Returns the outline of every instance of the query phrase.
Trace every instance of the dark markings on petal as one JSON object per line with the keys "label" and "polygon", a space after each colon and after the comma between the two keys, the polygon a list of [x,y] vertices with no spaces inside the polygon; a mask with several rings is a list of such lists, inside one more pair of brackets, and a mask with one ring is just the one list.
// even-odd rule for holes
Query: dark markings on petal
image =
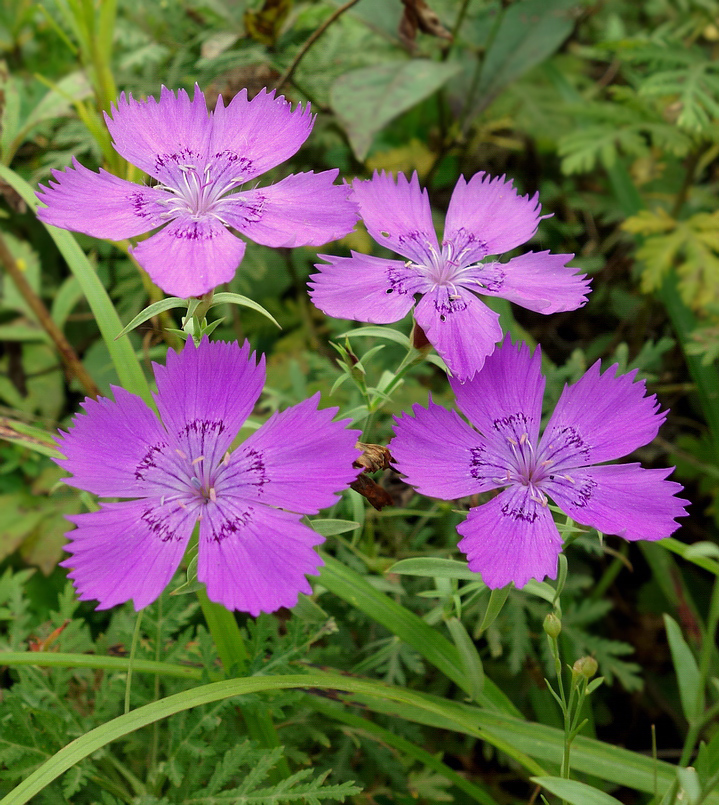
{"label": "dark markings on petal", "polygon": [[566,426],[556,430],[553,436],[552,442],[555,443],[559,439],[565,447],[570,447],[575,451],[585,456],[589,460],[591,456],[591,450],[590,445],[586,443],[578,430],[572,426]]}
{"label": "dark markings on petal", "polygon": [[133,213],[138,217],[145,218],[153,214],[153,212],[147,210],[149,200],[142,191],[130,193],[129,200]]}
{"label": "dark markings on petal", "polygon": [[217,232],[211,228],[207,227],[204,221],[193,221],[189,222],[184,222],[172,230],[168,230],[170,234],[179,239],[195,241],[196,240],[210,240],[216,236]]}
{"label": "dark markings on petal", "polygon": [[187,165],[197,161],[200,157],[199,153],[195,152],[189,148],[182,148],[177,152],[169,154],[157,154],[155,160],[155,166],[158,170],[164,167],[169,163],[174,163],[177,165]]}
{"label": "dark markings on petal", "polygon": [[269,480],[263,453],[253,448],[245,452],[250,461],[248,471],[254,474],[255,478],[249,482],[260,490]]}
{"label": "dark markings on petal", "polygon": [[167,519],[157,514],[152,508],[144,509],[140,519],[148,526],[153,536],[164,542],[168,542],[176,538],[176,532],[170,528]]}
{"label": "dark markings on petal", "polygon": [[443,322],[447,321],[447,316],[464,310],[468,307],[468,303],[461,297],[453,297],[446,300],[448,301],[442,301],[435,299],[434,306],[439,316],[439,320]]}
{"label": "dark markings on petal", "polygon": [[235,535],[240,531],[242,527],[247,525],[252,519],[251,513],[246,511],[239,515],[228,520],[223,521],[218,530],[213,529],[212,538],[215,542],[220,543],[226,539]]}
{"label": "dark markings on petal", "polygon": [[502,431],[506,429],[516,429],[518,425],[523,432],[528,430],[529,419],[522,411],[493,420],[493,428],[498,431]]}
{"label": "dark markings on petal", "polygon": [[463,226],[454,233],[451,241],[443,241],[442,245],[447,254],[448,260],[454,264],[460,266],[465,265],[464,260],[465,254],[471,250],[471,262],[477,262],[487,256],[488,252],[488,247],[486,242],[467,230]]}
{"label": "dark markings on petal", "polygon": [[401,295],[405,295],[409,292],[406,286],[406,278],[402,277],[399,272],[395,267],[389,267],[387,270],[387,279],[390,285],[386,292],[388,294],[395,292]]}
{"label": "dark markings on petal", "polygon": [[195,419],[185,424],[179,433],[183,435],[197,434],[204,438],[208,434],[221,434],[225,429],[225,423],[221,420]]}
{"label": "dark markings on petal", "polygon": [[502,270],[501,265],[496,263],[489,263],[481,266],[480,274],[478,279],[482,289],[495,293],[500,291],[504,284],[506,276],[506,271]]}
{"label": "dark markings on petal", "polygon": [[470,448],[470,475],[476,479],[488,477],[487,468],[492,465],[486,460],[486,449],[482,446]]}
{"label": "dark markings on petal", "polygon": [[213,158],[215,160],[221,160],[233,165],[233,172],[239,172],[240,174],[252,172],[252,161],[244,156],[241,156],[237,153],[227,149],[214,153]]}
{"label": "dark markings on petal", "polygon": [[594,489],[597,487],[597,483],[592,479],[586,479],[579,485],[572,488],[573,495],[572,504],[578,508],[583,508],[587,506],[592,498]]}
{"label": "dark markings on petal", "polygon": [[155,460],[157,454],[162,452],[163,448],[167,447],[166,443],[161,442],[149,447],[145,455],[135,468],[134,476],[136,480],[144,481],[147,471],[157,466]]}
{"label": "dark markings on petal", "polygon": [[231,196],[232,199],[237,201],[236,206],[233,207],[233,212],[243,218],[245,222],[249,224],[258,222],[262,219],[263,213],[267,198],[262,195],[257,195],[251,204],[245,200],[240,198],[241,194],[237,196]]}
{"label": "dark markings on petal", "polygon": [[502,514],[515,520],[519,520],[530,523],[534,523],[537,519],[538,515],[537,510],[527,511],[521,508],[510,508],[510,503],[506,503],[501,510]]}

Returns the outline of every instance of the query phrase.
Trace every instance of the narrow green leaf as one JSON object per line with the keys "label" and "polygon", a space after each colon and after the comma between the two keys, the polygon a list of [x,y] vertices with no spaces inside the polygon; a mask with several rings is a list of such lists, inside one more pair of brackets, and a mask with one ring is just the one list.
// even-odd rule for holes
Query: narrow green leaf
{"label": "narrow green leaf", "polygon": [[[255,677],[226,680],[197,687],[135,709],[92,730],[71,742],[38,768],[0,801],[0,805],[23,805],[70,768],[99,749],[130,733],[182,711],[232,697],[269,691],[298,688],[320,688],[376,696],[391,701],[411,704],[443,718],[459,718],[459,726],[477,737],[484,737],[481,730],[474,725],[472,716],[457,710],[440,699],[434,700],[402,688],[394,688],[378,682],[354,679],[334,674],[324,674],[317,672],[304,675],[292,675],[269,677]],[[538,765],[531,763],[533,769]]]}
{"label": "narrow green leaf", "polygon": [[609,795],[593,787],[577,781],[555,777],[532,777],[531,781],[541,786],[554,795],[560,797],[571,805],[623,805],[620,801]]}
{"label": "narrow green leaf", "polygon": [[[469,687],[457,648],[441,634],[419,617],[386,595],[378,591],[361,575],[329,556],[322,554],[325,564],[320,573],[320,583],[334,594],[351,604],[382,625],[417,651],[428,661],[469,694]],[[519,711],[510,700],[490,679],[486,679],[483,691],[476,699],[483,706],[493,711],[519,715]]]}
{"label": "narrow green leaf", "polygon": [[454,643],[458,651],[467,683],[468,697],[473,701],[477,700],[483,690],[485,678],[482,663],[475,645],[463,624],[455,617],[450,617],[446,622]]}
{"label": "narrow green leaf", "polygon": [[256,311],[268,319],[280,329],[282,329],[280,324],[276,320],[262,305],[247,297],[236,293],[224,292],[220,292],[213,296],[211,307],[221,304],[227,303],[245,307]]}
{"label": "narrow green leaf", "polygon": [[386,572],[407,575],[436,578],[460,579],[482,583],[479,574],[470,571],[466,562],[434,557],[414,557],[398,561]]}
{"label": "narrow green leaf", "polygon": [[313,530],[326,537],[333,536],[351,531],[359,527],[361,525],[354,521],[338,519],[315,519],[313,520],[308,520],[309,524]]}
{"label": "narrow green leaf", "polygon": [[316,697],[312,704],[313,711],[319,712],[328,717],[344,723],[373,737],[381,743],[392,747],[398,751],[405,754],[442,775],[454,785],[482,805],[498,805],[495,799],[481,788],[463,777],[427,751],[405,739],[367,719],[361,717],[347,710],[344,706]]}
{"label": "narrow green leaf", "polygon": [[677,768],[677,777],[683,793],[678,797],[678,801],[692,805],[700,800],[702,787],[699,778],[695,769],[690,766],[685,768]]}
{"label": "narrow green leaf", "polygon": [[674,553],[719,577],[719,563],[697,552],[690,551],[691,546],[685,544],[673,538],[666,538],[654,544],[656,544]]}
{"label": "narrow green leaf", "polygon": [[[122,672],[127,672],[131,660],[127,657],[120,657],[99,655],[50,652],[1,652],[2,664],[9,667],[24,666],[75,668],[86,668]],[[198,681],[203,678],[203,669],[189,666],[135,659],[133,663],[133,672],[155,674],[168,677],[194,680]]]}
{"label": "narrow green leaf", "polygon": [[52,436],[43,430],[31,425],[4,417],[0,417],[0,439],[20,444],[34,451],[52,458],[57,458],[61,455],[55,446]]}
{"label": "narrow green leaf", "polygon": [[383,338],[399,344],[407,349],[411,349],[411,343],[409,338],[401,332],[389,327],[377,326],[371,325],[354,329],[341,334],[338,337],[342,338],[347,337],[372,337]]}
{"label": "narrow green leaf", "polygon": [[480,634],[484,632],[495,620],[502,610],[512,588],[512,584],[509,584],[502,588],[492,590],[488,606],[480,625]]}
{"label": "narrow green leaf", "polygon": [[177,308],[187,308],[188,300],[177,297],[167,297],[150,305],[134,317],[121,331],[116,337],[116,340],[123,336],[151,318],[170,309]]}
{"label": "narrow green leaf", "polygon": [[687,719],[697,718],[704,711],[704,692],[700,673],[695,657],[683,637],[680,629],[675,620],[665,613],[664,620],[668,640],[678,684],[683,713]]}

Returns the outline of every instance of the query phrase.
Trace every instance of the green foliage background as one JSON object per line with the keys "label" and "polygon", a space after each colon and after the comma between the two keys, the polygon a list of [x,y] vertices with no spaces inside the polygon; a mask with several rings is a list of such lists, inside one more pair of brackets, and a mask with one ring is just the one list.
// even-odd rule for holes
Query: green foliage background
{"label": "green foliage background", "polygon": [[[356,803],[521,802],[719,803],[718,659],[716,648],[719,507],[719,211],[719,3],[714,0],[356,0],[186,0],[152,3],[135,0],[0,0],[0,235],[6,247],[0,303],[0,733],[0,802],[24,802],[16,790],[66,745],[121,717],[126,694],[132,711],[222,680],[266,682],[268,687],[175,711],[92,751],[34,795],[38,803]],[[65,235],[52,240],[18,187],[34,187],[74,158],[139,182],[144,178],[113,151],[102,115],[121,91],[140,97],[197,84],[209,99],[276,86],[294,102],[309,102],[317,116],[313,134],[295,158],[263,178],[337,167],[347,180],[379,170],[417,172],[429,190],[439,227],[456,178],[482,170],[511,177],[522,192],[539,192],[546,217],[532,247],[567,253],[594,279],[590,302],[581,310],[546,318],[497,302],[505,329],[542,349],[550,404],[596,360],[636,370],[671,413],[660,437],[634,456],[646,466],[675,466],[693,506],[676,539],[636,545],[566,526],[568,570],[559,600],[554,582],[493,594],[458,560],[456,528],[468,506],[417,497],[390,470],[374,478],[394,495],[395,505],[376,512],[353,490],[315,527],[326,536],[326,568],[293,612],[233,620],[248,653],[243,664],[223,665],[185,572],[137,625],[130,606],[102,614],[77,601],[60,568],[66,516],[95,505],[61,484],[49,434],[68,423],[89,388],[62,363],[46,322],[27,301],[38,298],[100,392],[132,380],[130,365],[151,378],[150,364],[176,345],[182,311],[168,307],[116,343],[111,335],[163,296],[128,256],[127,246]],[[387,445],[393,415],[428,397],[452,405],[444,374],[433,358],[398,376],[412,324],[361,328],[322,316],[305,294],[317,250],[273,250],[250,243],[238,274],[222,291],[255,300],[282,328],[255,309],[223,301],[211,310],[219,339],[245,339],[268,356],[268,385],[249,426],[317,391],[365,430],[364,441]],[[559,780],[564,738],[562,715],[547,686],[557,684],[555,659],[541,625],[550,610],[563,619],[558,645],[565,666],[592,655],[605,681],[581,711],[587,721],[572,751],[572,780]],[[93,315],[92,288],[106,291],[119,316],[118,327]],[[380,250],[361,229],[323,251]],[[323,687],[323,673],[343,674],[348,688]],[[274,689],[272,683],[300,674],[308,684]],[[12,278],[11,262],[27,281],[28,293]]]}

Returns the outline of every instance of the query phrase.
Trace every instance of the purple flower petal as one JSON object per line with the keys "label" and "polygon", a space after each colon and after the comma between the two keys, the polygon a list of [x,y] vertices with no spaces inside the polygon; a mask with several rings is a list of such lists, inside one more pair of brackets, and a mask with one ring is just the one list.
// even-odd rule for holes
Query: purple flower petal
{"label": "purple flower petal", "polygon": [[59,564],[73,569],[68,575],[73,580],[80,600],[97,599],[99,603],[98,609],[106,609],[132,599],[136,610],[142,609],[157,598],[170,581],[179,565],[193,530],[197,513],[182,508],[173,503],[162,505],[146,499],[104,504],[99,511],[68,517],[78,527],[67,534],[70,540],[66,549],[72,556]]}
{"label": "purple flower petal", "polygon": [[178,165],[203,161],[209,156],[209,143],[211,127],[204,96],[196,84],[192,101],[184,89],[177,90],[177,96],[163,85],[159,102],[152,96],[140,101],[122,93],[105,119],[112,138],[115,150],[131,163],[162,182],[172,184]]}
{"label": "purple flower petal", "polygon": [[234,162],[239,172],[238,176],[244,181],[251,179],[278,165],[295,154],[310,134],[314,120],[308,103],[304,108],[298,105],[293,111],[291,104],[282,96],[275,97],[274,91],[261,90],[252,100],[248,100],[247,92],[244,88],[231,101],[225,109],[221,96],[212,117],[211,134],[208,149],[210,155],[236,155],[238,160]]}
{"label": "purple flower petal", "polygon": [[446,500],[456,499],[495,488],[503,484],[494,482],[493,477],[504,475],[506,468],[501,466],[488,467],[494,456],[488,457],[485,444],[481,437],[454,412],[450,412],[430,401],[429,410],[416,405],[412,407],[414,417],[404,414],[400,417],[395,417],[395,435],[389,446],[395,466],[421,494]]}
{"label": "purple flower petal", "polygon": [[315,575],[323,562],[313,547],[325,540],[321,535],[299,522],[299,515],[262,506],[257,507],[226,497],[215,507],[209,507],[200,525],[200,542],[198,560],[198,578],[206,584],[208,597],[230,609],[237,609],[257,616],[261,611],[271,612],[281,607],[293,607],[297,602],[299,592],[310,594],[311,588],[305,576],[309,574]]}
{"label": "purple flower petal", "polygon": [[452,294],[447,286],[437,286],[422,297],[415,310],[415,319],[425,333],[429,341],[446,363],[451,373],[460,380],[467,379],[480,369],[485,359],[493,350],[496,343],[502,337],[502,330],[499,324],[499,315],[481,302],[472,292],[459,288]]}
{"label": "purple flower petal", "polygon": [[163,229],[137,245],[131,252],[153,281],[168,294],[185,298],[203,295],[219,285],[232,279],[244,255],[245,243],[231,234],[219,220],[213,217],[194,219],[189,216],[183,216],[172,221]]}
{"label": "purple flower petal", "polygon": [[537,194],[533,197],[519,195],[510,180],[500,177],[493,178],[482,171],[471,177],[468,183],[461,175],[451,197],[446,217],[444,242],[453,244],[454,259],[466,265],[482,259],[486,256],[502,254],[528,241],[536,232],[540,218],[540,207]]}
{"label": "purple flower petal", "polygon": [[590,290],[585,274],[576,273],[576,269],[565,265],[574,255],[562,254],[553,254],[545,252],[529,252],[514,258],[505,263],[494,263],[494,267],[502,279],[483,289],[481,293],[506,299],[527,309],[546,314],[573,310],[585,304]]}
{"label": "purple flower petal", "polygon": [[501,588],[512,582],[520,589],[531,579],[555,578],[557,568],[557,561],[562,545],[562,540],[548,508],[532,498],[530,488],[525,486],[513,486],[483,505],[471,509],[465,522],[459,525],[457,531],[464,537],[457,545],[467,555],[470,570],[480,573],[485,584],[491,588]]}
{"label": "purple flower petal", "polygon": [[119,178],[101,169],[98,174],[89,170],[73,159],[73,166],[61,171],[53,170],[54,181],[50,180],[48,187],[40,186],[37,195],[40,201],[48,206],[38,208],[37,215],[44,223],[84,233],[95,237],[119,240],[145,233],[167,222],[167,207],[162,203],[169,195],[166,191],[156,188],[145,187]]}
{"label": "purple flower petal", "polygon": [[354,319],[375,324],[384,324],[398,321],[404,317],[414,305],[414,294],[426,290],[426,283],[418,272],[405,266],[403,262],[351,252],[352,256],[348,258],[325,255],[319,255],[330,264],[315,264],[319,272],[309,277],[310,296],[316,307],[332,317]]}
{"label": "purple flower petal", "polygon": [[656,436],[667,412],[661,412],[655,395],[647,395],[644,381],[633,382],[637,371],[615,377],[616,365],[600,375],[600,365],[597,361],[575,384],[565,387],[540,441],[539,452],[544,460],[551,457],[556,469],[576,467],[619,458],[648,443]]}
{"label": "purple flower petal", "polygon": [[240,192],[227,197],[222,203],[221,217],[228,224],[256,242],[270,247],[291,247],[309,245],[319,246],[344,236],[353,229],[357,220],[356,206],[348,200],[349,189],[345,186],[332,184],[339,171],[334,169],[317,174],[312,172],[291,175],[271,186]]}
{"label": "purple flower petal", "polygon": [[237,448],[230,458],[226,474],[222,478],[222,489],[218,488],[218,496],[225,490],[243,500],[262,503],[306,514],[316,514],[320,509],[336,504],[336,493],[347,487],[360,473],[352,464],[362,452],[354,446],[361,432],[344,428],[348,420],[332,423],[332,417],[338,412],[336,408],[318,410],[319,394],[282,412],[276,413],[259,429]]}
{"label": "purple flower petal", "polygon": [[217,465],[223,458],[261,394],[265,378],[265,366],[264,355],[258,361],[247,340],[241,348],[236,342],[211,342],[205,337],[197,348],[190,338],[180,354],[168,351],[166,366],[153,364],[158,390],[155,397],[161,417],[169,433],[177,440],[178,446],[194,459],[202,455],[204,467]]}
{"label": "purple flower petal", "polygon": [[167,445],[168,436],[160,421],[141,398],[117,387],[113,387],[115,402],[105,397],[95,400],[87,399],[82,405],[87,414],[74,417],[69,433],[59,432],[58,449],[66,457],[55,462],[74,476],[65,482],[75,487],[105,497],[136,497],[147,493],[144,484],[137,471],[147,456],[151,445]]}
{"label": "purple flower petal", "polygon": [[353,191],[352,199],[359,204],[360,214],[372,238],[380,244],[417,263],[424,265],[437,259],[440,251],[434,226],[427,191],[421,190],[416,171],[409,182],[403,173],[398,174],[396,184],[391,175],[375,173],[371,180],[355,180],[352,185]]}
{"label": "purple flower petal", "polygon": [[459,408],[486,438],[508,450],[507,437],[513,437],[518,444],[524,433],[535,446],[540,427],[545,380],[541,373],[541,351],[538,347],[532,355],[524,342],[513,347],[510,337],[506,336],[504,341],[486,361],[482,370],[471,379],[463,383],[453,377],[450,381]]}
{"label": "purple flower petal", "polygon": [[680,484],[665,480],[673,469],[644,469],[638,464],[619,464],[574,469],[563,475],[554,475],[552,481],[546,483],[544,489],[569,516],[580,524],[593,527],[606,534],[615,534],[628,540],[658,540],[669,536],[680,527],[675,518],[685,516],[687,501],[676,496],[682,489]]}

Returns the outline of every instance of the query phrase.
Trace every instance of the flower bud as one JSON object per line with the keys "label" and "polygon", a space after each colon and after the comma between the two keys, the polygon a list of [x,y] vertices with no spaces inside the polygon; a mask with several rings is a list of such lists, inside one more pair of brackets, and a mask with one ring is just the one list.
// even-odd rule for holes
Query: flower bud
{"label": "flower bud", "polygon": [[546,634],[551,638],[556,639],[560,634],[562,627],[561,621],[554,613],[550,612],[545,618],[543,624],[543,628]]}
{"label": "flower bud", "polygon": [[592,678],[596,673],[598,669],[598,664],[595,658],[587,656],[579,659],[573,664],[572,672],[578,676],[583,676],[588,680]]}

